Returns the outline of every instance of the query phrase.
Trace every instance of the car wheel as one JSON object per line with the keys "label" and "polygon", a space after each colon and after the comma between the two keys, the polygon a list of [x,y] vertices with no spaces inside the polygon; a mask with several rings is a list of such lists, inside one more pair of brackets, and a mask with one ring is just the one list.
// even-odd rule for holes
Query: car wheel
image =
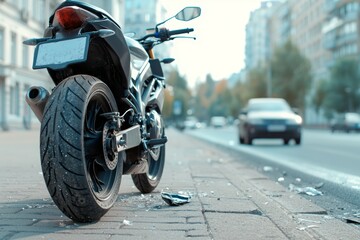
{"label": "car wheel", "polygon": [[252,145],[253,141],[253,139],[248,131],[245,137],[244,142],[244,143],[250,145]]}
{"label": "car wheel", "polygon": [[289,143],[289,139],[283,139],[283,141],[284,145],[288,145]]}
{"label": "car wheel", "polygon": [[300,145],[301,143],[301,138],[299,137],[300,138],[295,138],[295,141],[296,145]]}
{"label": "car wheel", "polygon": [[240,144],[244,144],[245,143],[244,138],[243,139],[240,135],[239,137],[239,142]]}

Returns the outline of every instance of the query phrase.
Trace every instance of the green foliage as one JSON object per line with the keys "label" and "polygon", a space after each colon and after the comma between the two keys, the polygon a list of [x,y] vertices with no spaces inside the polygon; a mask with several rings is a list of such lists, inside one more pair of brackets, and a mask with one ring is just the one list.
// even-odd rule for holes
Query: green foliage
{"label": "green foliage", "polygon": [[[189,101],[191,98],[191,94],[188,88],[186,79],[182,76],[179,73],[177,69],[173,69],[168,75],[166,82],[169,87],[167,89],[171,88],[171,91],[168,91],[165,96],[166,96],[166,100],[164,110],[165,108],[165,117],[168,118],[179,118],[183,119],[186,117],[186,113],[189,107]],[[173,111],[173,103],[176,101],[180,101],[182,107],[180,116],[174,116]]]}
{"label": "green foliage", "polygon": [[315,108],[315,109],[318,114],[320,110],[324,105],[327,92],[328,84],[326,80],[318,80],[315,85],[315,93],[312,99],[312,103]]}
{"label": "green foliage", "polygon": [[250,98],[261,97],[266,97],[267,87],[266,82],[267,78],[266,74],[266,70],[261,68],[256,68],[258,69],[253,69],[248,72],[247,78],[245,82],[238,80],[234,87],[230,89],[227,95],[230,99],[227,100],[229,109],[228,111],[229,115],[235,117],[235,118],[239,115],[241,110]]}
{"label": "green foliage", "polygon": [[339,112],[337,113],[350,112],[359,110],[360,104],[360,83],[359,62],[353,59],[343,58],[345,59],[339,59],[334,65],[331,70],[331,76],[325,90],[326,94],[324,102],[324,109],[328,112]]}
{"label": "green foliage", "polygon": [[227,80],[223,80],[218,82],[215,88],[214,97],[214,99],[212,103],[209,111],[211,116],[229,116],[230,112],[230,106],[232,99],[231,93],[227,86]]}
{"label": "green foliage", "polygon": [[235,85],[230,91],[230,92],[232,98],[230,104],[230,115],[236,118],[240,113],[241,109],[243,108],[244,104],[246,101],[246,93],[244,85],[246,85],[244,83],[239,80]]}
{"label": "green foliage", "polygon": [[210,109],[215,97],[214,94],[215,86],[215,82],[209,73],[206,77],[206,78],[205,82],[201,83],[197,86],[195,97],[194,106],[195,111],[194,113],[197,118],[202,121],[206,121],[209,119],[210,115],[209,109]]}
{"label": "green foliage", "polygon": [[237,102],[237,98],[233,96],[233,91],[228,88],[227,84],[227,80],[215,81],[214,80],[211,75],[207,75],[205,81],[197,86],[194,103],[194,114],[199,120],[204,121],[208,121],[211,116],[224,116],[226,117],[232,115],[234,116],[234,109],[238,107],[239,103]]}
{"label": "green foliage", "polygon": [[246,101],[251,98],[266,97],[267,93],[267,80],[266,69],[260,68],[256,68],[258,69],[252,69],[249,71],[247,80],[244,85],[244,89],[243,94]]}
{"label": "green foliage", "polygon": [[272,59],[271,58],[272,86],[272,95],[276,97],[280,97],[284,98],[288,101],[291,106],[295,106],[303,110],[305,106],[305,97],[311,85],[312,78],[311,73],[311,65],[307,58],[300,53],[297,47],[289,41],[282,47],[276,49]]}

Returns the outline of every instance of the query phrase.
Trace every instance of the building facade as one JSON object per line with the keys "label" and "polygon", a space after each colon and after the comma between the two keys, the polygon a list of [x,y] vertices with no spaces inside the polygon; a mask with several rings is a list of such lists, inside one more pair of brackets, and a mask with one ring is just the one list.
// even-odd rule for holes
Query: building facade
{"label": "building facade", "polygon": [[25,93],[30,86],[37,85],[41,85],[48,88],[52,88],[52,84],[45,71],[32,71],[32,60],[34,48],[21,43],[27,39],[42,36],[47,20],[51,13],[51,9],[54,9],[59,2],[55,0],[18,0],[14,1],[4,0],[0,2],[0,129],[7,130],[14,128],[30,128],[33,122],[36,123],[37,119],[32,113],[25,101]]}
{"label": "building facade", "polygon": [[246,26],[246,34],[245,57],[245,61],[246,69],[248,70],[259,67],[264,67],[267,63],[271,55],[271,35],[270,20],[272,13],[276,6],[280,4],[283,1],[272,1],[268,0],[261,3],[261,7],[252,12],[250,16],[249,20]]}
{"label": "building facade", "polygon": [[273,13],[269,20],[269,26],[271,34],[270,35],[270,45],[271,49],[274,49],[286,43],[291,37],[292,24],[291,23],[291,13],[290,6],[288,1],[285,2],[281,4],[279,4],[273,9]]}
{"label": "building facade", "polygon": [[89,3],[93,5],[101,8],[108,12],[113,18],[116,22],[118,22],[120,26],[124,29],[125,17],[125,0],[83,0],[81,1]]}
{"label": "building facade", "polygon": [[[169,17],[166,9],[164,5],[161,0],[149,0],[145,1],[141,0],[126,0],[125,5],[125,12],[130,14],[125,14],[125,27],[124,29],[125,33],[131,33],[135,34],[135,38],[139,38],[153,31],[157,24],[162,22]],[[160,44],[154,48],[155,57],[160,59],[165,58],[170,56],[170,48],[172,45],[171,41],[164,44]],[[172,64],[163,65],[163,69],[165,73],[172,70]],[[160,25],[159,28],[166,26],[164,25]]]}
{"label": "building facade", "polygon": [[125,4],[125,11],[132,14],[127,14],[125,17],[125,31],[128,32],[135,33],[137,38],[143,36],[147,33],[147,29],[150,29],[155,27],[157,23],[158,23],[165,19],[166,11],[165,9],[159,0],[149,0],[145,1],[141,0],[127,0]]}
{"label": "building facade", "polygon": [[311,63],[313,76],[315,81],[328,78],[328,70],[326,62],[327,62],[330,56],[326,48],[324,48],[324,35],[322,31],[327,15],[325,9],[325,0],[305,0],[301,1],[293,0],[289,0],[292,18],[291,25],[291,41],[296,44],[300,51],[302,53],[308,58]]}
{"label": "building facade", "polygon": [[323,29],[324,39],[324,44],[325,48],[329,51],[331,55],[327,62],[327,66],[331,67],[337,59],[341,58],[346,57],[357,59],[359,58],[360,44],[360,0],[326,0],[326,6],[325,10],[327,14],[326,22],[325,20]]}

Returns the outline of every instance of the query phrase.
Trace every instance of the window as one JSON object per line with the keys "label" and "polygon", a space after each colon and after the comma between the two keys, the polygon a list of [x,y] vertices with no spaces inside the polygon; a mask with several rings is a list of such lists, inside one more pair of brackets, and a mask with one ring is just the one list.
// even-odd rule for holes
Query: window
{"label": "window", "polygon": [[43,22],[45,20],[44,16],[45,8],[45,1],[43,0],[34,0],[33,3],[32,17],[39,22]]}
{"label": "window", "polygon": [[[27,45],[23,44],[22,45],[22,66],[25,68],[27,68],[29,64],[29,47]],[[23,38],[23,42],[24,41],[27,39]]]}
{"label": "window", "polygon": [[11,64],[16,65],[16,56],[17,52],[16,39],[16,33],[12,32],[11,35]]}
{"label": "window", "polygon": [[38,11],[39,7],[37,6],[39,6],[39,2],[36,0],[34,0],[33,3],[32,13],[32,17],[35,19],[37,19],[38,14],[39,16]]}
{"label": "window", "polygon": [[44,22],[45,20],[45,16],[44,18],[45,12],[45,0],[40,0],[39,11],[39,15],[38,19],[40,22]]}
{"label": "window", "polygon": [[0,28],[0,60],[4,60],[4,54],[5,56],[4,51],[5,51],[4,48],[4,30]]}
{"label": "window", "polygon": [[27,9],[27,2],[29,1],[24,0],[20,0],[19,3],[19,8],[22,9]]}
{"label": "window", "polygon": [[11,86],[10,89],[10,114],[19,116],[20,114],[20,105],[19,98],[20,100],[19,91],[19,83],[16,83],[15,86]]}

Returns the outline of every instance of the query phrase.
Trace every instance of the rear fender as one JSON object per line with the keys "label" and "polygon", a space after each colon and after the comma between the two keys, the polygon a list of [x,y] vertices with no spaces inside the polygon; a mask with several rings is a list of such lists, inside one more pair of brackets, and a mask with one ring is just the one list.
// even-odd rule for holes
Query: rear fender
{"label": "rear fender", "polygon": [[84,26],[82,28],[70,31],[61,30],[56,31],[50,26],[45,32],[45,36],[49,37],[53,35],[57,38],[71,38],[83,33],[97,31],[103,29],[110,29],[114,31],[114,35],[103,38],[97,37],[91,38],[89,47],[87,60],[83,63],[71,64],[65,68],[60,70],[56,70],[47,69],[55,84],[55,85],[59,84],[62,80],[72,75],[83,74],[90,75],[99,78],[108,85],[117,100],[118,106],[120,103],[120,99],[124,97],[128,96],[130,81],[130,54],[123,34],[120,28],[108,19],[96,19],[91,21],[90,21]]}

